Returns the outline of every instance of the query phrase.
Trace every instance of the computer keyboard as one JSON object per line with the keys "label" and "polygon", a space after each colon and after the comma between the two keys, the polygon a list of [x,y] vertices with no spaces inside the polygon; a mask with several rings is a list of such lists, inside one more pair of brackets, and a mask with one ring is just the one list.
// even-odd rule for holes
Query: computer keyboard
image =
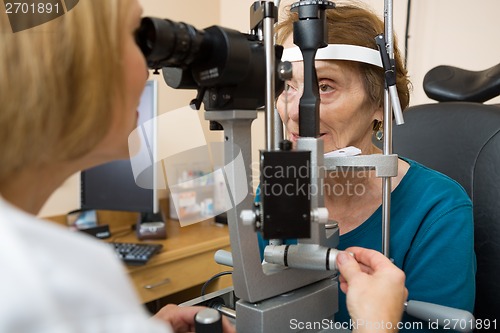
{"label": "computer keyboard", "polygon": [[151,257],[160,251],[162,247],[162,244],[151,244],[133,243],[113,242],[112,245],[118,257],[128,265],[143,265],[147,263]]}

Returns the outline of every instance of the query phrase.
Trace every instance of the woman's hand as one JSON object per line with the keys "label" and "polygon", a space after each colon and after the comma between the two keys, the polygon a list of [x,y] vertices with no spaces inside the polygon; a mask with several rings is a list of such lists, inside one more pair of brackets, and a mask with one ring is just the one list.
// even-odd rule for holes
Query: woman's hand
{"label": "woman's hand", "polygon": [[[354,332],[395,332],[398,324],[402,316],[404,304],[407,300],[408,292],[405,286],[405,274],[382,254],[376,251],[357,247],[351,247],[338,254],[337,261],[340,273],[340,287],[347,296],[347,307],[354,326]],[[354,256],[349,255],[350,251]]]}
{"label": "woman's hand", "polygon": [[[195,332],[195,325],[194,318],[197,313],[206,308],[201,306],[185,307],[180,307],[176,305],[172,304],[168,304],[159,310],[154,316],[154,318],[161,320],[170,324],[175,333]],[[224,333],[235,333],[236,331],[234,327],[228,320],[228,319],[222,316],[223,330]]]}

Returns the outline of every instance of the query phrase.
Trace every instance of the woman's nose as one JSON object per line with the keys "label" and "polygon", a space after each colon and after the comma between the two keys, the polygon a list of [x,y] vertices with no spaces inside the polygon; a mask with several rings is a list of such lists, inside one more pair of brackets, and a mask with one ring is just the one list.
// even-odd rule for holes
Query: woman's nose
{"label": "woman's nose", "polygon": [[297,98],[288,98],[284,104],[285,105],[287,114],[289,119],[293,121],[298,122],[299,118],[299,103]]}

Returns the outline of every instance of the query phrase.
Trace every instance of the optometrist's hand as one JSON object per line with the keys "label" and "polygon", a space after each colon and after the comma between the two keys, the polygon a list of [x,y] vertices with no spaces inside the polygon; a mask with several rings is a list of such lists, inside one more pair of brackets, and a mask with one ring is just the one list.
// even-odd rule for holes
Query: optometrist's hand
{"label": "optometrist's hand", "polygon": [[[402,319],[403,308],[408,296],[408,292],[405,286],[405,274],[380,252],[358,247],[351,247],[338,254],[337,259],[338,268],[341,274],[340,278],[341,288],[346,295],[348,311],[355,326],[353,332],[396,332],[397,323]],[[347,252],[353,253],[353,257]]]}
{"label": "optometrist's hand", "polygon": [[[194,318],[197,313],[202,310],[207,308],[201,306],[185,307],[180,307],[176,305],[172,304],[168,304],[159,310],[154,316],[154,318],[161,320],[170,324],[174,331],[174,332],[178,333],[195,332],[195,325]],[[236,331],[234,327],[225,316],[222,316],[223,330],[224,333],[235,333]]]}

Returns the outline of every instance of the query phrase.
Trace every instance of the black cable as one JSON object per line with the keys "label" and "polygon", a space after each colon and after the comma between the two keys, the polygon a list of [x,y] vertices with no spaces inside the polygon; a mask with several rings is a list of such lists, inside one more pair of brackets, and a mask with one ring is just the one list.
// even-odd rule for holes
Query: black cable
{"label": "black cable", "polygon": [[409,36],[409,31],[411,12],[411,0],[408,0],[407,7],[406,27],[405,36],[405,53],[404,64],[405,70],[407,67],[408,51],[409,47],[408,47],[410,35]]}
{"label": "black cable", "polygon": [[132,225],[130,229],[127,229],[116,232],[111,235],[111,239],[110,242],[117,242],[119,238],[123,238],[123,237],[127,236],[135,230],[135,225],[136,224]]}
{"label": "black cable", "polygon": [[205,282],[201,289],[201,296],[204,296],[205,294],[206,289],[208,285],[216,279],[222,276],[231,274],[234,272],[230,271],[223,271],[213,276],[208,280]]}

